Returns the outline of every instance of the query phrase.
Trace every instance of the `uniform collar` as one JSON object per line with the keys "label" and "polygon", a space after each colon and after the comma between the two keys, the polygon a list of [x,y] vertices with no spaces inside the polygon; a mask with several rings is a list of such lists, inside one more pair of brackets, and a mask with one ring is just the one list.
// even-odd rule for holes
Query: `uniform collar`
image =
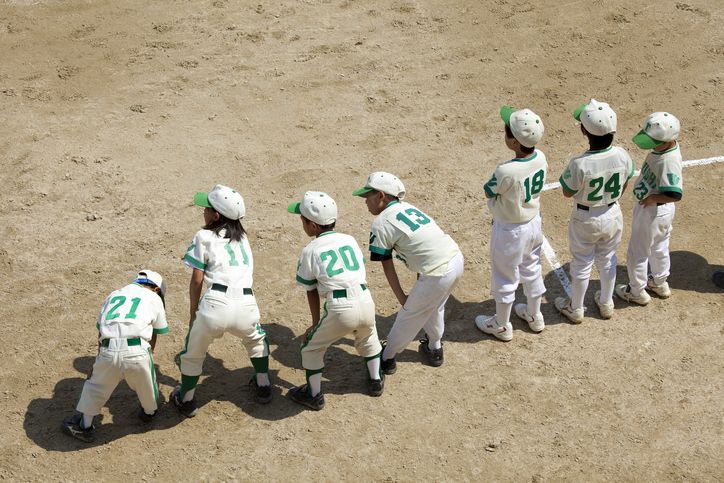
{"label": "uniform collar", "polygon": [[530,156],[523,158],[515,158],[510,161],[519,162],[526,162],[532,160],[537,157],[538,153],[536,149]]}
{"label": "uniform collar", "polygon": [[316,239],[317,238],[327,235],[330,235],[336,233],[333,229],[332,231],[327,231],[318,235],[317,235]]}

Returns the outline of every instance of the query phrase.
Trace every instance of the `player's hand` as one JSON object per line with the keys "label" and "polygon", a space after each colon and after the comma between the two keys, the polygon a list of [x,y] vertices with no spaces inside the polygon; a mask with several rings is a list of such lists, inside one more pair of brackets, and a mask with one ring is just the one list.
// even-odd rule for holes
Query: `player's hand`
{"label": "player's hand", "polygon": [[404,294],[403,294],[401,299],[398,301],[400,302],[402,307],[404,307],[408,298],[408,295]]}
{"label": "player's hand", "polygon": [[639,202],[643,207],[648,207],[655,204],[656,203],[652,198],[651,196],[648,197]]}

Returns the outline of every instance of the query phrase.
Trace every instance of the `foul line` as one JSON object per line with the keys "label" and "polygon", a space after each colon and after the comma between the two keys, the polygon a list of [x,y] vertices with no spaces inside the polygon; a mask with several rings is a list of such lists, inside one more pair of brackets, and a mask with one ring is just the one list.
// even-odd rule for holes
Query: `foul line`
{"label": "foul line", "polygon": [[[549,265],[550,265],[568,297],[571,298],[571,282],[558,260],[555,251],[544,234],[543,238],[542,251]],[[724,156],[713,157],[695,160],[682,161],[682,168],[696,166],[706,165],[715,163],[724,162]],[[547,191],[559,188],[561,186],[559,182],[544,184],[542,191]],[[640,173],[637,170],[635,174]]]}

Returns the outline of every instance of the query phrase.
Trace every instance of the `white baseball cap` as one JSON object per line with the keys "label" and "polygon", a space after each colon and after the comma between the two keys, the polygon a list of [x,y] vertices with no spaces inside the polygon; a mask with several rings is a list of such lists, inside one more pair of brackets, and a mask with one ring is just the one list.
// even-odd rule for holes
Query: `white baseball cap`
{"label": "white baseball cap", "polygon": [[351,194],[362,197],[373,191],[378,191],[395,197],[401,200],[404,198],[406,192],[403,184],[399,178],[392,174],[385,172],[375,172],[370,174],[364,187],[356,190]]}
{"label": "white baseball cap", "polygon": [[588,103],[579,105],[574,111],[573,116],[576,120],[580,121],[586,130],[591,134],[595,136],[601,136],[616,132],[617,126],[617,116],[613,109],[606,103],[591,99]]}
{"label": "white baseball cap", "polygon": [[330,225],[336,221],[338,212],[336,203],[330,196],[323,192],[309,191],[305,193],[301,202],[291,203],[286,210],[290,213],[300,214],[309,220],[321,226]]}
{"label": "white baseball cap", "polygon": [[517,110],[509,106],[502,106],[500,110],[500,115],[505,124],[509,127],[511,132],[517,141],[522,145],[526,147],[531,148],[538,144],[542,138],[544,131],[544,126],[540,117],[529,109],[525,109]]}
{"label": "white baseball cap", "polygon": [[646,118],[643,129],[633,137],[633,141],[640,149],[652,149],[663,143],[673,141],[678,138],[680,131],[680,121],[672,114],[665,112],[654,112]]}
{"label": "white baseball cap", "polygon": [[237,220],[245,217],[245,206],[243,198],[239,193],[231,188],[221,185],[217,185],[209,192],[197,192],[194,197],[194,204],[198,206],[212,208],[225,217],[232,220]]}
{"label": "white baseball cap", "polygon": [[142,269],[137,275],[134,282],[143,284],[147,284],[155,286],[159,288],[161,292],[162,298],[165,296],[166,290],[166,285],[161,275],[154,271],[146,269]]}

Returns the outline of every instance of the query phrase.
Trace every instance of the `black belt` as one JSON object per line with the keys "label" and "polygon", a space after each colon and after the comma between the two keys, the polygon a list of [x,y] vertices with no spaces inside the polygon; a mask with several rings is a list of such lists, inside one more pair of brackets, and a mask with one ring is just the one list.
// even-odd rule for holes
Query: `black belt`
{"label": "black belt", "polygon": [[[126,339],[128,347],[129,346],[140,346],[141,344],[141,340],[138,336],[133,338],[128,338]],[[109,347],[109,343],[110,339],[103,339],[101,342],[101,346],[104,347]]]}
{"label": "black belt", "polygon": [[[337,290],[333,290],[332,293],[332,297],[335,298],[346,298],[347,296],[347,290],[345,289],[339,289]],[[361,284],[360,287],[364,290],[362,291],[367,290],[367,286],[365,284]]]}
{"label": "black belt", "polygon": [[[577,204],[577,209],[579,209],[585,211],[589,211],[590,209],[590,207],[581,204]],[[607,207],[610,207],[617,203],[615,202],[613,202],[609,204],[608,203]]]}
{"label": "black belt", "polygon": [[[225,285],[220,284],[216,283],[213,283],[210,288],[212,290],[219,291],[223,293],[227,293],[228,287]],[[243,294],[246,295],[253,295],[253,290],[250,288],[243,288]]]}

